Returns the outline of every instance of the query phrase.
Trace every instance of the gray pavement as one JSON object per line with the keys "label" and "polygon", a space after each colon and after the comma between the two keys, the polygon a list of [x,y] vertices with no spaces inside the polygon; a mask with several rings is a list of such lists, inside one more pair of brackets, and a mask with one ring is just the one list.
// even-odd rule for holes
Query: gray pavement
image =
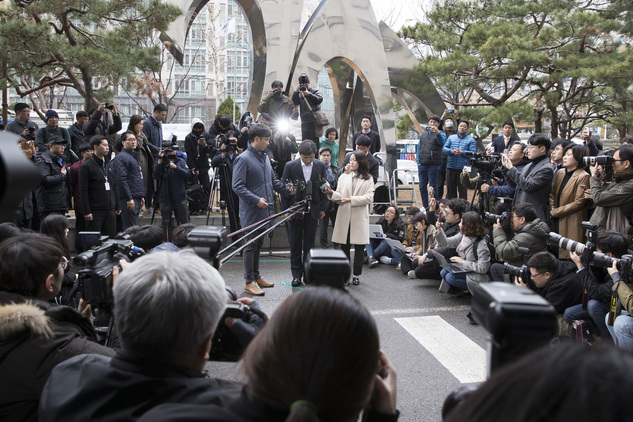
{"label": "gray pavement", "polygon": [[[381,346],[393,363],[398,373],[398,407],[401,412],[401,421],[439,421],[443,402],[446,396],[463,381],[483,380],[485,373],[484,351],[486,347],[487,332],[480,326],[470,325],[466,317],[469,308],[470,298],[457,299],[438,291],[439,281],[423,280],[411,280],[393,267],[382,264],[372,269],[364,265],[360,286],[349,286],[350,293],[367,306],[376,319],[381,339]],[[275,283],[275,287],[265,289],[266,295],[257,299],[266,313],[270,316],[281,302],[293,292],[288,253],[279,252],[269,255],[266,249],[267,241],[261,257],[261,273],[265,279]],[[242,260],[236,258],[222,265],[221,272],[227,284],[232,287],[242,296],[251,296],[243,292]],[[243,380],[240,364],[211,362],[206,366],[211,376],[239,380]]]}

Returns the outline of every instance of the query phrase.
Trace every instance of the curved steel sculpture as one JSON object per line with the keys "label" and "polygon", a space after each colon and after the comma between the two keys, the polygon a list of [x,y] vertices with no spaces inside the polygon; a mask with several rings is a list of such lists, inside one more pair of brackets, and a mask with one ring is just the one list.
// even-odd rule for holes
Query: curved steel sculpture
{"label": "curved steel sculpture", "polygon": [[[336,109],[335,126],[341,128],[340,140],[347,139],[347,129],[365,113],[373,114],[386,151],[389,155],[386,165],[388,170],[395,167],[395,137],[395,124],[392,110],[394,97],[400,102],[420,129],[420,122],[425,122],[429,113],[442,113],[444,103],[430,80],[415,69],[418,61],[395,33],[386,24],[377,22],[369,0],[322,0],[303,29],[300,28],[303,4],[301,0],[235,0],[243,9],[251,27],[253,43],[253,82],[247,110],[255,113],[264,92],[273,80],[287,80],[287,89],[292,90],[294,74],[305,73],[315,82],[322,67],[326,68],[332,84]],[[161,37],[177,61],[182,62],[182,49],[187,33],[199,11],[209,0],[164,0],[180,7],[184,12]]]}

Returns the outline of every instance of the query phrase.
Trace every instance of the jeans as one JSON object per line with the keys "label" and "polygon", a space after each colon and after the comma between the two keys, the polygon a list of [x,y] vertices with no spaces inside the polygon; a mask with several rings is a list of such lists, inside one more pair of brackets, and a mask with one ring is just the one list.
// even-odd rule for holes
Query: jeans
{"label": "jeans", "polygon": [[434,196],[435,199],[439,199],[438,184],[440,165],[418,165],[419,187],[423,205],[425,209],[428,208],[428,193],[427,184],[433,188]]}
{"label": "jeans", "polygon": [[121,210],[121,214],[122,226],[124,230],[129,227],[134,226],[138,224],[138,216],[141,208],[142,198],[133,198],[135,209],[130,211],[127,208],[127,200],[119,200],[119,206]]}
{"label": "jeans", "polygon": [[376,239],[370,239],[370,243],[366,245],[367,257],[372,256],[377,259],[382,256],[386,256],[391,258],[391,265],[397,266],[400,261],[403,255],[398,251],[390,247],[388,243],[384,240]]}
{"label": "jeans", "polygon": [[458,274],[451,274],[447,269],[442,269],[441,274],[442,278],[444,278],[448,284],[461,290],[462,291],[468,291],[466,280],[466,273]]}
{"label": "jeans", "polygon": [[609,304],[590,299],[587,304],[587,309],[582,309],[582,304],[575,305],[566,309],[563,314],[564,320],[570,324],[575,320],[587,320],[594,325],[599,331],[602,338],[606,340],[612,339],[605,323],[605,316],[609,311]]}
{"label": "jeans", "polygon": [[633,319],[624,309],[619,316],[618,315],[615,321],[613,327],[609,326],[606,322],[608,321],[608,313],[605,317],[605,323],[609,332],[615,341],[617,346],[622,349],[630,351],[633,351]]}
{"label": "jeans", "polygon": [[169,203],[160,203],[160,208],[162,220],[162,226],[166,236],[169,241],[171,237],[171,232],[172,226],[171,219],[172,211],[174,212],[177,224],[178,225],[190,222],[189,221],[189,211],[187,205],[186,199],[185,201],[178,203],[173,204]]}

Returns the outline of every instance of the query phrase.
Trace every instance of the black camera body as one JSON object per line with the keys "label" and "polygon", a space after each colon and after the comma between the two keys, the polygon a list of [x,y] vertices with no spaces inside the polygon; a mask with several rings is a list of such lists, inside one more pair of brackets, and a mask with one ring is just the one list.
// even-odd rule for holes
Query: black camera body
{"label": "black camera body", "polygon": [[474,152],[476,153],[467,153],[470,157],[469,161],[469,165],[473,168],[483,172],[490,173],[496,168],[500,167],[501,163],[500,157],[495,155],[487,155],[484,153]]}
{"label": "black camera body", "polygon": [[531,274],[528,267],[525,265],[518,267],[511,265],[507,263],[504,263],[504,274],[508,274],[510,276],[520,277],[524,284],[528,284],[531,277]]}
{"label": "black camera body", "polygon": [[83,299],[94,307],[110,307],[113,301],[112,292],[112,270],[115,266],[120,268],[119,260],[123,259],[129,262],[145,254],[143,250],[134,246],[129,235],[119,234],[113,239],[103,235],[100,239],[99,244],[79,254],[74,258],[73,263],[78,266],[85,267],[78,272],[78,289]]}
{"label": "black camera body", "polygon": [[323,285],[345,290],[345,282],[349,280],[351,276],[351,268],[350,263],[345,254],[342,250],[322,249],[311,249],[305,261],[304,265],[305,281],[312,286],[318,286]]}
{"label": "black camera body", "polygon": [[115,109],[114,108],[114,105],[111,104],[106,102],[107,103],[104,103],[106,109],[111,110]]}
{"label": "black camera body", "polygon": [[225,134],[218,134],[216,137],[216,147],[217,149],[221,149],[222,145],[225,145],[227,150],[232,151],[236,151],[237,149],[237,139],[233,137],[229,137]]}
{"label": "black camera body", "polygon": [[614,160],[613,157],[607,156],[585,156],[587,157],[583,157],[583,162],[584,164],[589,166],[596,165],[608,165],[612,164]]}
{"label": "black camera body", "polygon": [[483,218],[483,223],[491,227],[500,219],[502,229],[507,233],[512,232],[511,217],[511,212],[505,211],[501,215],[493,214],[485,211]]}

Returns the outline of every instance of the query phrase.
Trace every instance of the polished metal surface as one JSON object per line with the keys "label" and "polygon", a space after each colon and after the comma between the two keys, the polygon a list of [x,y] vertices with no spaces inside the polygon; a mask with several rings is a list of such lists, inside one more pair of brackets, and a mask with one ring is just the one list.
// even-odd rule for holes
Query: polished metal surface
{"label": "polished metal surface", "polygon": [[[429,114],[443,112],[444,103],[430,80],[414,68],[419,63],[406,46],[386,24],[377,22],[369,0],[322,0],[312,14],[305,26],[301,29],[302,0],[236,0],[243,8],[251,28],[253,57],[252,89],[248,106],[249,111],[256,113],[258,104],[273,80],[283,80],[288,91],[293,91],[298,75],[307,73],[314,85],[320,70],[325,66],[332,85],[336,112],[334,126],[340,129],[340,141],[344,143],[351,123],[357,131],[357,123],[364,114],[374,115],[376,128],[380,132],[384,151],[390,152],[385,168],[389,173],[395,165],[395,156],[392,152],[396,140],[393,101],[395,97],[418,125],[425,125]],[[182,49],[187,33],[196,15],[209,0],[163,0],[179,6],[184,12],[161,38],[177,60],[182,61]]]}

